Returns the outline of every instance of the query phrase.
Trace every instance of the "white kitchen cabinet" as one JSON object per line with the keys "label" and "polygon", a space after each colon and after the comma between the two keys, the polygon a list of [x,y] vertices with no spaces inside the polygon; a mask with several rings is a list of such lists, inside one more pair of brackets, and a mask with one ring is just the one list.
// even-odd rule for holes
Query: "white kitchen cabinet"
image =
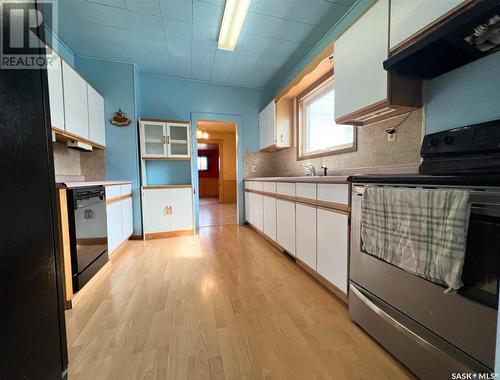
{"label": "white kitchen cabinet", "polygon": [[108,251],[109,256],[116,250],[123,240],[122,207],[121,202],[114,202],[106,206],[107,220]]}
{"label": "white kitchen cabinet", "polygon": [[296,231],[295,220],[295,202],[287,201],[288,200],[277,199],[276,208],[276,212],[277,218],[276,222],[277,226],[277,243],[282,247],[288,252],[293,255],[295,255],[295,236]]}
{"label": "white kitchen cabinet", "polygon": [[263,233],[267,236],[272,240],[276,242],[277,229],[276,212],[276,198],[268,196],[263,196]]}
{"label": "white kitchen cabinet", "polygon": [[88,115],[89,137],[91,141],[105,147],[105,124],[104,107],[104,98],[91,86],[87,84]]}
{"label": "white kitchen cabinet", "polygon": [[87,84],[83,78],[70,66],[64,61],[62,61],[63,84],[64,96],[64,105],[65,131],[83,139],[89,140],[89,124],[87,94]]}
{"label": "white kitchen cabinet", "polygon": [[306,205],[297,203],[296,206],[296,257],[313,269],[316,270],[316,216],[317,211],[316,207]]}
{"label": "white kitchen cabinet", "polygon": [[263,195],[261,194],[253,193],[252,205],[253,213],[253,224],[259,231],[263,232],[264,230],[264,216]]}
{"label": "white kitchen cabinet", "polygon": [[441,18],[470,1],[458,0],[419,1],[399,0],[391,0],[390,5],[390,51],[397,49],[412,40]]}
{"label": "white kitchen cabinet", "polygon": [[251,223],[251,193],[249,192],[245,192],[245,220],[249,223]]}
{"label": "white kitchen cabinet", "polygon": [[128,239],[133,233],[133,205],[132,196],[124,199],[120,202],[122,207],[122,240]]}
{"label": "white kitchen cabinet", "polygon": [[312,200],[316,200],[317,194],[317,185],[314,183],[296,183],[296,197],[301,198]]}
{"label": "white kitchen cabinet", "polygon": [[47,72],[49,95],[50,114],[51,122],[51,127],[64,131],[65,129],[64,106],[63,88],[62,67],[62,61],[60,57],[51,50],[48,50],[47,56],[48,58]]}
{"label": "white kitchen cabinet", "polygon": [[192,188],[149,188],[143,190],[143,207],[144,229],[145,234],[151,233],[168,232],[182,230],[188,230],[193,228]]}
{"label": "white kitchen cabinet", "polygon": [[334,43],[334,63],[335,73],[334,86],[335,92],[334,109],[336,122],[340,124],[368,124],[404,113],[421,106],[421,81],[408,78],[398,77],[385,71],[382,64],[388,57],[389,31],[389,0],[378,0],[375,4],[346,30]]}
{"label": "white kitchen cabinet", "polygon": [[317,200],[320,201],[325,202],[347,206],[349,205],[349,200],[350,192],[348,184],[317,184]]}
{"label": "white kitchen cabinet", "polygon": [[317,209],[317,272],[343,292],[347,294],[348,276],[348,261],[349,253],[348,249],[349,229],[349,218],[347,215],[321,209]]}
{"label": "white kitchen cabinet", "polygon": [[143,158],[156,158],[160,159],[173,158],[189,158],[191,153],[190,123],[174,123],[159,121],[140,120],[140,126],[141,153]]}
{"label": "white kitchen cabinet", "polygon": [[260,150],[264,150],[270,148],[275,147],[277,143],[276,132],[276,106],[274,98],[264,109],[259,112],[259,146]]}
{"label": "white kitchen cabinet", "polygon": [[169,190],[169,204],[171,208],[171,230],[174,231],[189,230],[193,228],[193,213],[192,188],[178,188]]}

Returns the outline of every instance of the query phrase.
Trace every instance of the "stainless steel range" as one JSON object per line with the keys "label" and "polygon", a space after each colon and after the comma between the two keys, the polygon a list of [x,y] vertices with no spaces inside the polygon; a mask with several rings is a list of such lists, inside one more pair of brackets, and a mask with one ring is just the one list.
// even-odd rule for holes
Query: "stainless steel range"
{"label": "stainless steel range", "polygon": [[[427,379],[441,379],[452,378],[453,373],[479,372],[489,374],[494,370],[500,264],[500,120],[456,129],[426,136],[421,151],[423,159],[419,174],[409,175],[353,176],[349,310],[351,318],[370,334],[419,377]],[[462,275],[463,286],[454,294],[445,293],[445,287],[406,271],[384,260],[369,254],[364,250],[361,235],[361,213],[364,191],[369,186],[435,190],[455,188],[468,191],[471,209]]]}

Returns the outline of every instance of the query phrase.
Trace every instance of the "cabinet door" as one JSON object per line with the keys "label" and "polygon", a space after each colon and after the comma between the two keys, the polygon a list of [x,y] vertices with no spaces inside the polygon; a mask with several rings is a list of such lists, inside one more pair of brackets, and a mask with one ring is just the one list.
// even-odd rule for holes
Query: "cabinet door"
{"label": "cabinet door", "polygon": [[263,110],[259,112],[259,149],[261,150],[267,147],[266,144],[266,118],[265,109],[263,109]]}
{"label": "cabinet door", "polygon": [[105,146],[105,128],[104,105],[104,98],[91,86],[87,84],[88,109],[89,119],[89,139],[93,142]]}
{"label": "cabinet door", "polygon": [[89,140],[88,100],[87,102],[87,84],[81,76],[72,68],[66,62],[62,61],[63,82],[64,96],[64,110],[66,131],[72,134],[85,139]]}
{"label": "cabinet door", "polygon": [[180,188],[178,189],[169,189],[169,200],[171,208],[171,231],[185,230],[189,230],[193,228],[193,209],[192,188]]}
{"label": "cabinet door", "polygon": [[132,197],[128,197],[121,201],[122,209],[122,240],[127,240],[133,233],[133,204]]}
{"label": "cabinet door", "polygon": [[277,143],[276,136],[276,108],[274,98],[266,108],[266,123],[267,127],[266,132],[266,141],[269,147],[270,146],[274,145]]}
{"label": "cabinet door", "polygon": [[317,211],[315,207],[308,206],[301,204],[296,204],[296,256],[303,262],[316,271],[316,215]]}
{"label": "cabinet door", "polygon": [[285,200],[277,199],[277,223],[277,243],[282,247],[288,252],[293,255],[295,255],[295,202],[290,202]]}
{"label": "cabinet door", "polygon": [[383,67],[383,61],[388,58],[389,8],[388,0],[380,0],[343,33],[334,43],[335,77],[335,91],[334,110],[336,119],[353,113],[374,104],[388,99],[387,80],[387,72]]}
{"label": "cabinet door", "polygon": [[158,122],[141,122],[141,153],[143,157],[155,157],[162,158],[167,157],[167,150],[165,126],[164,123]]}
{"label": "cabinet door", "polygon": [[110,204],[106,206],[107,218],[107,226],[108,248],[108,254],[111,255],[121,243],[123,240],[122,213],[122,209],[121,202],[115,202]]}
{"label": "cabinet door", "polygon": [[348,216],[340,213],[318,209],[317,214],[317,271],[320,274],[343,292],[347,293],[348,275],[348,241],[349,237]]}
{"label": "cabinet door", "polygon": [[148,189],[143,191],[143,208],[144,230],[145,233],[163,232],[167,232],[171,230],[171,219],[168,210],[168,206],[170,206],[170,189]]}
{"label": "cabinet door", "polygon": [[467,2],[463,0],[416,1],[401,0],[391,0],[390,7],[390,49],[394,48],[423,31],[434,22],[455,8]]}
{"label": "cabinet door", "polygon": [[253,210],[253,224],[259,231],[263,232],[264,228],[263,227],[264,220],[263,222],[264,217],[263,200],[263,195],[254,193],[253,196],[252,206]]}
{"label": "cabinet door", "polygon": [[64,106],[62,72],[62,61],[60,57],[50,50],[47,54],[48,60],[47,72],[48,82],[49,96],[50,110],[51,126],[59,129],[65,131]]}
{"label": "cabinet door", "polygon": [[168,155],[171,157],[186,158],[190,157],[190,140],[189,125],[185,124],[167,124],[168,148]]}
{"label": "cabinet door", "polygon": [[245,220],[249,223],[251,223],[250,217],[251,209],[251,193],[249,192],[245,192]]}
{"label": "cabinet door", "polygon": [[274,241],[276,241],[276,198],[267,196],[263,196],[263,231],[268,237]]}

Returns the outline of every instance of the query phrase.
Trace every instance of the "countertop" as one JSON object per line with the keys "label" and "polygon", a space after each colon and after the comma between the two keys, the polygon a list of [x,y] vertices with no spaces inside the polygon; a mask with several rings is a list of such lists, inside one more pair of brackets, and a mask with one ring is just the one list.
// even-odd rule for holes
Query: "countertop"
{"label": "countertop", "polygon": [[111,186],[129,184],[133,182],[129,180],[127,181],[77,181],[73,182],[69,181],[61,182],[56,182],[56,187],[59,188],[66,188],[68,189],[85,187],[92,186]]}
{"label": "countertop", "polygon": [[274,182],[294,182],[317,183],[349,183],[352,176],[294,176],[290,177],[264,177],[246,178],[245,181],[251,181]]}

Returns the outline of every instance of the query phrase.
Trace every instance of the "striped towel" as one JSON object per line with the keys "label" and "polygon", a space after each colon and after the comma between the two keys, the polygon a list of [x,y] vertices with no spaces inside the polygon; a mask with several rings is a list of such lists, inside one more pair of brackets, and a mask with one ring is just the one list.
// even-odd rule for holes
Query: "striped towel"
{"label": "striped towel", "polygon": [[362,209],[361,235],[363,242],[363,248],[366,252],[414,274],[439,284],[446,285],[449,291],[459,289],[463,284],[461,278],[465,254],[467,231],[470,213],[469,196],[468,191],[456,190],[436,190],[378,187],[367,187],[363,196]]}

